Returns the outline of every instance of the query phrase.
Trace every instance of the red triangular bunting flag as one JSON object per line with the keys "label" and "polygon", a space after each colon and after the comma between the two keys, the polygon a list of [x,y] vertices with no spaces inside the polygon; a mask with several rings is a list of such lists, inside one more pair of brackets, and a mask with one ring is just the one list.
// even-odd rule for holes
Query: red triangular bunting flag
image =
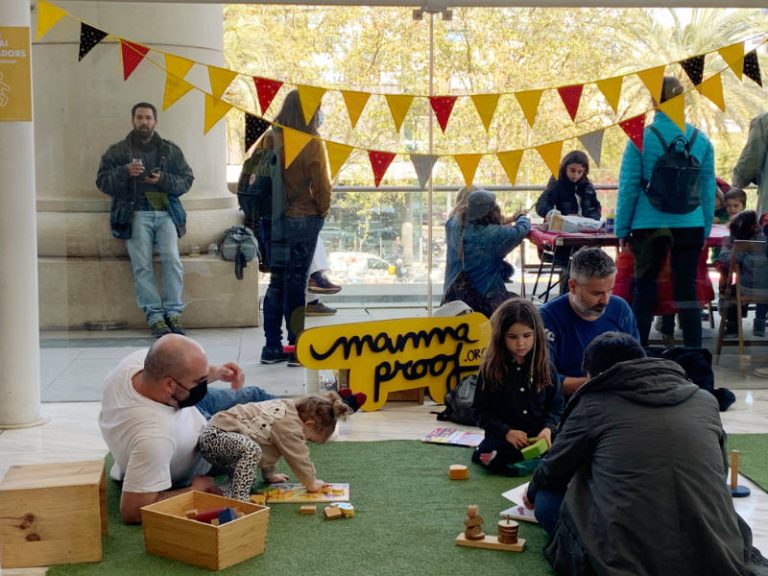
{"label": "red triangular bunting flag", "polygon": [[573,122],[574,121],[579,108],[580,100],[583,90],[583,84],[577,85],[558,87],[558,92]]}
{"label": "red triangular bunting flag", "polygon": [[254,76],[253,78],[262,115],[265,114],[275,96],[281,87],[283,83],[280,81],[273,80]]}
{"label": "red triangular bunting flag", "polygon": [[145,56],[149,51],[149,47],[127,41],[123,39],[120,39],[121,49],[123,64],[124,80],[127,80],[142,61]]}
{"label": "red triangular bunting flag", "polygon": [[368,150],[369,159],[371,164],[374,175],[375,186],[378,187],[387,169],[396,156],[394,153],[371,150]]}
{"label": "red triangular bunting flag", "polygon": [[81,61],[89,52],[89,51],[106,37],[108,33],[95,28],[84,23],[81,23],[79,54],[78,61]]}
{"label": "red triangular bunting flag", "polygon": [[619,123],[619,125],[639,150],[642,152],[643,146],[643,134],[644,130],[645,114],[636,116]]}
{"label": "red triangular bunting flag", "polygon": [[430,96],[429,101],[441,128],[444,134],[450,116],[457,97],[453,96]]}
{"label": "red triangular bunting flag", "polygon": [[762,86],[761,74],[756,50],[753,50],[744,55],[743,74],[747,76],[760,86]]}
{"label": "red triangular bunting flag", "polygon": [[699,55],[680,62],[681,66],[684,70],[693,84],[697,86],[702,83],[705,63],[705,55]]}

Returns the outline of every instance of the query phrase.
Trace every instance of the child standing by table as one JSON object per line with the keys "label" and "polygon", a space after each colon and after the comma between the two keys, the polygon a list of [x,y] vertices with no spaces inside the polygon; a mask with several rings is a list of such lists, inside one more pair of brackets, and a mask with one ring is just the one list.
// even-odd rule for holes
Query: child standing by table
{"label": "child standing by table", "polygon": [[522,460],[521,449],[529,445],[529,438],[544,439],[551,444],[563,410],[563,397],[556,371],[549,361],[549,347],[544,336],[542,319],[532,302],[515,297],[502,304],[491,317],[492,335],[481,363],[473,405],[480,425],[485,431],[485,438],[472,454],[472,461],[482,465],[492,472],[505,473],[508,465]]}
{"label": "child standing by table", "polygon": [[282,455],[299,481],[311,492],[318,492],[325,483],[316,478],[314,466],[310,459],[307,441],[324,443],[335,430],[338,419],[345,419],[351,409],[334,391],[321,395],[307,395],[295,401],[291,399],[280,399],[238,405],[214,415],[201,433],[198,443],[202,456],[215,466],[224,468],[229,472],[230,481],[222,487],[226,496],[248,502],[257,466],[261,465],[262,473],[265,480],[272,483],[287,481],[286,475],[276,473],[276,465]]}

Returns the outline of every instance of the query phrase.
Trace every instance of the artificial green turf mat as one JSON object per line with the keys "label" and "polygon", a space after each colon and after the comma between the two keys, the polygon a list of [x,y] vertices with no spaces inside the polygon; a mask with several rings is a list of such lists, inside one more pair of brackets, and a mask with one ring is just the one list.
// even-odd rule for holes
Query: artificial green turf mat
{"label": "artificial green turf mat", "polygon": [[730,464],[730,451],[737,448],[740,452],[740,457],[739,472],[751,480],[765,491],[768,491],[768,434],[734,434],[728,436],[727,443],[727,447],[729,454],[729,466]]}
{"label": "artificial green turf mat", "polygon": [[[275,504],[271,508],[265,553],[220,572],[229,575],[299,576],[451,576],[483,574],[538,576],[555,574],[540,552],[547,540],[545,532],[537,525],[521,522],[520,537],[527,539],[527,551],[518,553],[457,547],[454,538],[463,530],[467,504],[478,504],[486,533],[495,535],[499,512],[511,505],[500,494],[527,479],[491,476],[469,462],[471,449],[427,444],[416,441],[383,441],[379,442],[336,442],[310,446],[319,477],[328,482],[350,482],[355,518],[324,521],[321,504],[313,517],[298,514],[299,504]],[[145,553],[141,526],[123,526],[118,514],[119,490],[115,482],[108,481],[109,532],[104,542],[102,563],[55,566],[47,573],[51,576],[109,575],[117,576],[142,574],[164,576],[211,573],[204,569]],[[449,464],[464,463],[470,465],[470,479],[465,481],[451,481],[448,477]]]}

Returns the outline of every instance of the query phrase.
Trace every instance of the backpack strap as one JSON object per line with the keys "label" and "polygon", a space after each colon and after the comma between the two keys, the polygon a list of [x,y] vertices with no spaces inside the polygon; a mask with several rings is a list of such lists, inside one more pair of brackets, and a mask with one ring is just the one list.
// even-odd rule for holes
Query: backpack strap
{"label": "backpack strap", "polygon": [[661,133],[655,126],[651,125],[650,124],[649,128],[655,135],[661,144],[663,149],[666,150],[668,146]]}
{"label": "backpack strap", "polygon": [[689,153],[692,149],[695,141],[699,133],[698,129],[694,128],[690,139],[688,142],[688,147]]}

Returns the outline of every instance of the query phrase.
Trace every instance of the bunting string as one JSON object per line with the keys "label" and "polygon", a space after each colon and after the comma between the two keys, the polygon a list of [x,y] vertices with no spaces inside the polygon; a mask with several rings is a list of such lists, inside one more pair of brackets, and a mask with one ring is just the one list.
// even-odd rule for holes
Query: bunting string
{"label": "bunting string", "polygon": [[[641,150],[645,117],[653,108],[629,118],[623,118],[601,128],[556,141],[540,143],[517,149],[463,153],[425,154],[370,149],[324,139],[282,126],[264,118],[284,81],[248,75],[225,68],[204,64],[118,37],[124,80],[128,80],[142,62],[149,61],[166,73],[163,110],[167,109],[189,92],[195,90],[204,94],[204,134],[233,109],[243,113],[246,150],[271,126],[282,128],[286,146],[286,166],[290,164],[312,139],[322,140],[328,151],[332,177],[336,174],[354,150],[363,150],[369,158],[377,187],[380,183],[387,169],[397,155],[410,156],[421,187],[425,186],[437,161],[450,156],[458,166],[468,187],[471,183],[483,156],[495,156],[513,185],[524,153],[535,150],[553,174],[557,174],[563,145],[566,140],[577,139],[599,166],[604,131],[619,126],[633,143]],[[680,126],[684,126],[684,98],[687,93],[697,91],[724,111],[725,107],[721,75],[729,69],[741,80],[744,75],[762,87],[762,81],[756,47],[745,54],[745,43],[756,39],[749,39],[677,61],[621,75],[578,84],[481,94],[424,96],[419,94],[386,94],[339,89],[347,108],[353,130],[372,95],[383,96],[389,108],[395,127],[399,132],[415,98],[427,98],[441,129],[444,133],[458,98],[470,98],[485,129],[489,130],[501,97],[514,95],[530,127],[534,128],[542,95],[545,91],[556,90],[572,122],[575,126],[585,85],[594,84],[616,115],[625,77],[636,74],[655,101],[660,100],[662,80],[667,66],[679,64],[694,87],[657,107]],[[240,75],[252,78],[260,111],[257,115],[225,99],[228,87]],[[73,16],[47,0],[39,0],[36,39],[40,39],[65,16]],[[304,117],[309,122],[329,88],[296,84]],[[78,60],[82,59],[110,34],[80,20],[81,27]],[[194,65],[206,66],[209,78],[210,93],[184,79]],[[705,59],[717,52],[727,66],[704,79]],[[156,52],[164,56],[164,65],[150,56]]]}

